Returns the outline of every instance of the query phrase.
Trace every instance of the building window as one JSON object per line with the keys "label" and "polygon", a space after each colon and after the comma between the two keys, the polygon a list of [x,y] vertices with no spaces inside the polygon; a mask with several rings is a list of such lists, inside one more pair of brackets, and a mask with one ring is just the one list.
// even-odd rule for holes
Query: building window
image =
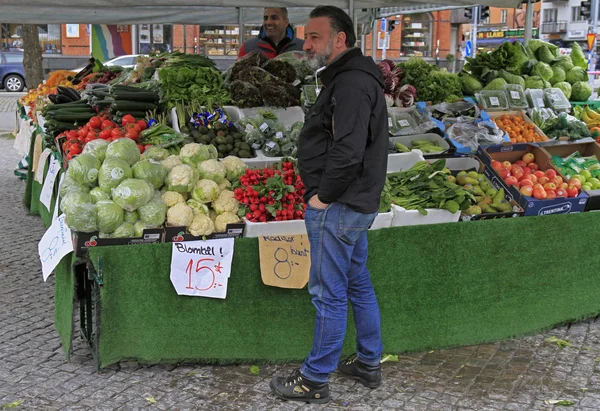
{"label": "building window", "polygon": [[577,22],[584,21],[584,20],[580,14],[581,14],[581,7],[579,6],[574,6],[576,7],[572,7],[572,16],[571,21],[573,22]]}
{"label": "building window", "polygon": [[402,20],[401,47],[401,56],[406,56],[429,57],[431,54],[431,15],[427,13],[421,14],[405,15]]}
{"label": "building window", "polygon": [[545,9],[543,15],[543,22],[555,22],[557,21],[558,9],[556,8],[548,8],[550,9]]}
{"label": "building window", "polygon": [[500,21],[502,24],[506,24],[507,20],[507,10],[502,8],[500,17]]}

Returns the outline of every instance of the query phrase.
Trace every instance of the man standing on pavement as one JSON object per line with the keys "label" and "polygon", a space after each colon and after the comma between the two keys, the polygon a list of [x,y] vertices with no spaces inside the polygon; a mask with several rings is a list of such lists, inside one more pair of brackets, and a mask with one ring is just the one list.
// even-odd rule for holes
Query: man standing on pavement
{"label": "man standing on pavement", "polygon": [[[341,9],[331,6],[319,6],[312,11],[305,29],[305,50],[310,64],[315,69],[325,66],[320,75],[323,87],[316,102],[306,114],[305,123],[299,138],[298,163],[301,177],[306,187],[305,200],[307,204],[305,222],[310,243],[311,259],[309,290],[316,309],[316,318],[313,348],[301,367],[288,378],[274,377],[271,383],[271,390],[281,399],[320,403],[329,401],[328,377],[335,369],[371,388],[377,388],[381,382],[380,360],[382,349],[379,308],[366,264],[368,254],[367,231],[375,219],[386,176],[388,135],[387,109],[383,92],[383,78],[372,58],[363,56],[359,48],[354,48],[356,37],[350,17]],[[357,334],[355,356],[338,364],[345,336],[348,300],[352,306]]]}
{"label": "man standing on pavement", "polygon": [[264,8],[264,14],[263,23],[258,37],[246,41],[239,50],[238,59],[254,51],[258,51],[263,55],[269,59],[275,58],[278,55],[290,51],[302,51],[304,42],[296,38],[293,29],[289,23],[287,8]]}

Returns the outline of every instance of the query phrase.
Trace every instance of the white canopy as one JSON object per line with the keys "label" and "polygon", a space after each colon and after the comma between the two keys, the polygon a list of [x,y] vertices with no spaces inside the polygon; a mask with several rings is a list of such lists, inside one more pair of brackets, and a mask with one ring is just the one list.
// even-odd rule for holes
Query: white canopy
{"label": "white canopy", "polygon": [[[64,3],[59,4],[45,0],[2,0],[0,7],[0,19],[5,22],[29,24],[53,24],[70,23],[93,24],[137,24],[141,23],[178,24],[237,24],[239,20],[239,8],[243,8],[243,20],[245,24],[260,24],[262,20],[262,7],[288,7],[290,11],[290,19],[292,23],[304,23],[311,9],[322,4],[322,0],[181,0],[171,2],[163,0],[79,0],[76,5]],[[393,7],[401,14],[405,9],[408,13],[471,6],[474,0],[435,0],[437,3],[430,3],[431,0],[329,0],[325,4],[337,6],[346,10],[352,9],[360,11],[357,15],[359,21],[367,22],[368,17],[367,9]],[[521,0],[477,0],[479,5],[497,6],[506,8],[519,6]]]}

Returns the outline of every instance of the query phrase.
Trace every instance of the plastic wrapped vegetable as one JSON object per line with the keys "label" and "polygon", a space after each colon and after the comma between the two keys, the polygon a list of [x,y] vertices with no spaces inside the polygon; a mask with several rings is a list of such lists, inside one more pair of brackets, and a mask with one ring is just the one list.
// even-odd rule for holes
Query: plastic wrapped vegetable
{"label": "plastic wrapped vegetable", "polygon": [[190,192],[198,180],[199,178],[199,173],[197,169],[186,164],[182,164],[174,167],[169,173],[166,181],[168,190],[183,193]]}
{"label": "plastic wrapped vegetable", "polygon": [[297,147],[295,143],[293,142],[289,142],[281,146],[281,152],[283,156],[288,157],[296,157],[297,155]]}
{"label": "plastic wrapped vegetable", "polygon": [[217,183],[211,180],[206,179],[202,179],[197,182],[192,191],[192,198],[200,202],[205,203],[209,203],[215,200],[218,196],[220,192],[220,189]]}
{"label": "plastic wrapped vegetable", "polygon": [[268,157],[276,157],[281,156],[281,149],[279,145],[274,141],[269,141],[264,145],[263,149],[263,153]]}
{"label": "plastic wrapped vegetable", "polygon": [[98,179],[99,187],[105,191],[109,192],[120,184],[124,180],[133,176],[132,170],[126,160],[116,157],[107,157],[100,168]]}
{"label": "plastic wrapped vegetable", "polygon": [[140,151],[137,145],[134,140],[127,138],[120,138],[115,140],[109,144],[106,150],[106,157],[115,157],[120,158],[124,160],[131,166],[140,160]]}
{"label": "plastic wrapped vegetable", "polygon": [[124,214],[124,220],[125,222],[129,222],[133,224],[139,220],[139,213],[136,211],[125,211]]}
{"label": "plastic wrapped vegetable", "polygon": [[67,176],[68,176],[78,183],[89,187],[93,187],[97,185],[98,177],[98,173],[101,163],[94,155],[88,153],[79,155],[74,158],[69,162],[69,166],[67,170]]}
{"label": "plastic wrapped vegetable", "polygon": [[570,83],[563,81],[564,82],[559,82],[555,84],[554,85],[555,88],[558,88],[562,90],[566,98],[570,100],[572,91],[572,87]]}
{"label": "plastic wrapped vegetable", "polygon": [[93,203],[92,197],[89,193],[85,192],[77,191],[72,191],[68,193],[62,198],[60,206],[61,210],[66,214],[72,214],[72,207],[73,207],[79,204]]}
{"label": "plastic wrapped vegetable", "polygon": [[126,211],[134,211],[147,203],[153,196],[154,191],[152,185],[144,180],[132,178],[128,178],[119,184],[112,192],[113,201]]}
{"label": "plastic wrapped vegetable", "polygon": [[100,231],[109,234],[113,232],[123,223],[124,213],[123,209],[114,202],[109,200],[103,200],[96,203],[97,211],[97,224]]}
{"label": "plastic wrapped vegetable", "polygon": [[141,222],[147,226],[155,227],[159,227],[165,222],[167,210],[167,205],[164,200],[160,197],[154,197],[147,203],[139,208],[138,210]]}
{"label": "plastic wrapped vegetable", "polygon": [[66,217],[65,221],[68,227],[73,231],[87,233],[98,231],[97,220],[97,209],[96,205],[89,202],[81,202],[77,201],[72,203],[67,210],[64,210]]}
{"label": "plastic wrapped vegetable", "polygon": [[82,151],[82,154],[88,153],[94,155],[100,162],[104,161],[108,144],[108,141],[101,139],[98,139],[87,142]]}
{"label": "plastic wrapped vegetable", "polygon": [[245,140],[251,147],[252,149],[256,150],[261,148],[266,140],[264,135],[260,130],[256,129],[253,128],[246,133]]}
{"label": "plastic wrapped vegetable", "polygon": [[134,224],[130,222],[125,221],[111,234],[111,238],[131,238],[135,237],[135,233]]}
{"label": "plastic wrapped vegetable", "polygon": [[139,161],[132,166],[133,177],[145,180],[151,183],[155,189],[160,189],[164,184],[167,173],[166,169],[158,162],[154,160],[146,159]]}
{"label": "plastic wrapped vegetable", "polygon": [[92,202],[95,204],[100,201],[105,200],[109,200],[111,199],[110,194],[103,190],[99,187],[94,187],[89,193],[92,198]]}
{"label": "plastic wrapped vegetable", "polygon": [[152,146],[145,150],[143,154],[141,156],[142,159],[149,159],[160,162],[168,158],[170,155],[169,151],[164,148],[156,147],[157,146]]}
{"label": "plastic wrapped vegetable", "polygon": [[208,179],[214,181],[218,183],[225,179],[227,170],[226,166],[217,160],[213,159],[201,162],[198,167],[199,175],[201,179]]}
{"label": "plastic wrapped vegetable", "polygon": [[90,187],[79,183],[76,181],[67,173],[64,178],[60,186],[59,191],[61,198],[65,198],[69,193],[74,192],[87,193],[90,191]]}

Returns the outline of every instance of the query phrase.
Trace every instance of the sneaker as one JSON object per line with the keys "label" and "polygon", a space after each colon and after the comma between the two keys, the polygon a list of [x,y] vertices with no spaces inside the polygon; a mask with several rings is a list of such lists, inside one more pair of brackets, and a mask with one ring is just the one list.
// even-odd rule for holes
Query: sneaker
{"label": "sneaker", "polygon": [[328,383],[319,383],[308,380],[301,374],[299,370],[295,370],[288,378],[274,377],[270,384],[270,388],[277,397],[284,400],[299,401],[310,403],[325,403],[329,402],[329,390]]}
{"label": "sneaker", "polygon": [[362,363],[357,359],[356,355],[353,355],[340,363],[338,367],[338,371],[350,378],[358,381],[367,387],[373,389],[379,387],[381,384],[381,365],[373,366],[367,365]]}

